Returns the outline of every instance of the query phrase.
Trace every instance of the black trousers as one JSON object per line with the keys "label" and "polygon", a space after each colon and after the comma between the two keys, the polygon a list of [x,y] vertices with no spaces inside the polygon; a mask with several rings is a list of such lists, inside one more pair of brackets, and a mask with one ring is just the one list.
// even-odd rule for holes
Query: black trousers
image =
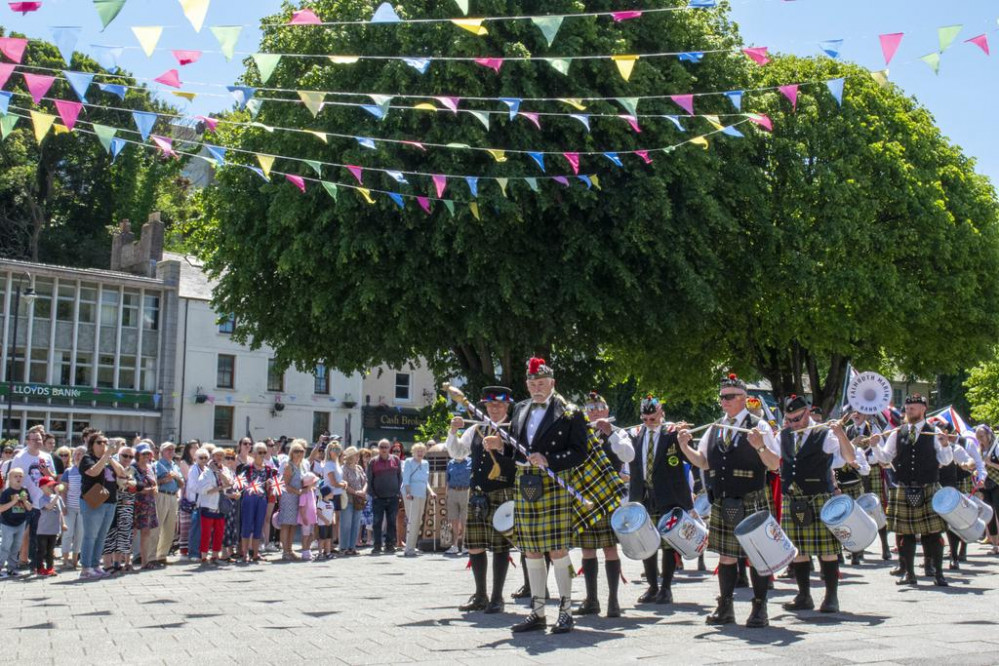
{"label": "black trousers", "polygon": [[373,547],[382,547],[382,520],[384,519],[387,523],[386,537],[384,543],[385,547],[396,547],[396,522],[399,500],[398,496],[389,498],[374,498],[372,502],[373,518]]}
{"label": "black trousers", "polygon": [[36,534],[32,542],[35,547],[32,563],[33,568],[37,570],[43,568],[53,568],[54,564],[54,551],[57,539],[57,535],[46,535]]}

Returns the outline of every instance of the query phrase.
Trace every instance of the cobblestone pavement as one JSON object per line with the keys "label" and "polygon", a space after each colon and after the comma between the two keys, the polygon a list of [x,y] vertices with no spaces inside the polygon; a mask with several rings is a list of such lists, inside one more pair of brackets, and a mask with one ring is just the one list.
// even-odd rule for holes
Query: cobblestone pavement
{"label": "cobblestone pavement", "polygon": [[[158,571],[137,573],[108,581],[80,582],[72,572],[45,580],[0,581],[0,663],[254,664],[295,662],[365,664],[432,663],[446,664],[597,663],[648,661],[688,664],[782,660],[813,664],[924,663],[995,664],[999,659],[996,611],[999,606],[999,557],[988,555],[984,546],[973,545],[961,572],[948,572],[951,587],[937,589],[921,578],[919,589],[897,588],[881,559],[845,569],[840,590],[841,615],[789,614],[779,606],[794,594],[791,582],[778,580],[769,605],[772,627],[760,630],[706,627],[703,617],[713,609],[717,585],[711,574],[715,558],[708,557],[708,572],[678,572],[674,606],[634,606],[643,589],[640,562],[625,560],[621,595],[625,618],[579,618],[575,632],[562,636],[512,635],[508,627],[526,613],[524,605],[508,602],[505,615],[461,614],[456,607],[469,596],[473,584],[464,559],[429,553],[416,558],[365,555],[325,562],[236,565],[205,571],[185,562]],[[736,612],[742,622],[749,613],[749,590],[737,590]],[[507,594],[521,584],[519,561],[507,580]],[[816,603],[821,600],[820,580],[812,578]],[[582,578],[575,579],[575,598],[582,597]],[[554,620],[556,609],[552,601],[548,607],[549,622]]]}

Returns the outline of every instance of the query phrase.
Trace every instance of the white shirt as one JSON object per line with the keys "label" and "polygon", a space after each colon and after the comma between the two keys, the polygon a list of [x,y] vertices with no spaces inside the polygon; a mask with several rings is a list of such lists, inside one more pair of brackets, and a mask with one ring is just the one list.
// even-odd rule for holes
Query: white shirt
{"label": "white shirt", "polygon": [[[822,444],[822,449],[824,453],[832,455],[832,469],[838,469],[844,466],[846,462],[842,456],[840,448],[840,442],[833,432],[829,429]],[[806,441],[811,433],[811,431],[806,431],[802,432],[796,431],[792,431],[796,448],[797,448],[799,434],[802,438],[801,445]],[[869,474],[869,466],[867,466],[867,471]]]}
{"label": "white shirt", "polygon": [[[218,485],[214,471],[207,466],[198,476],[196,483],[198,497],[197,502],[199,508],[214,512],[218,511],[220,493],[209,493],[208,491]],[[192,470],[192,474],[199,469],[196,465]]]}
{"label": "white shirt", "polygon": [[333,490],[333,495],[336,496],[343,494],[343,488],[332,484],[328,478],[332,474],[334,482],[339,483],[343,482],[342,473],[342,467],[337,461],[328,460],[323,464],[322,469],[321,480],[332,486]]}
{"label": "white shirt", "polygon": [[186,482],[184,491],[186,499],[191,502],[195,502],[199,493],[198,485],[201,473],[199,466],[195,463],[190,468]]}
{"label": "white shirt", "polygon": [[[766,420],[760,418],[757,428],[763,435],[764,444],[774,455],[781,456],[780,446],[775,437],[772,429]],[[697,451],[706,457],[714,428],[710,427],[704,433],[698,443]],[[732,419],[735,426],[740,427],[749,414],[748,410],[744,409]],[[737,431],[732,431],[733,437],[733,445],[737,445],[739,441],[745,440],[737,440],[735,436],[739,434],[744,434]],[[727,416],[723,418],[723,423],[727,422]],[[720,429],[724,435],[724,428]]]}
{"label": "white shirt", "polygon": [[324,500],[322,499],[318,501],[317,506],[319,512],[326,522],[325,525],[332,525],[333,516],[335,511],[333,502],[329,500]]}
{"label": "white shirt", "polygon": [[979,484],[983,483],[987,475],[985,470],[985,466],[977,442],[966,442],[961,445],[952,445],[954,462],[959,465],[965,464],[969,461],[974,461],[975,465],[974,479],[974,483]]}
{"label": "white shirt", "polygon": [[459,438],[453,433],[449,432],[445,443],[445,447],[450,457],[456,459],[461,459],[468,458],[471,453],[471,444],[473,440],[475,427],[466,429]]}
{"label": "white shirt", "polygon": [[[535,436],[544,416],[551,404],[552,397],[550,395],[544,403],[533,403],[527,408],[530,410],[526,426],[527,439],[528,443],[533,442]],[[535,407],[536,404],[543,404],[543,407]]]}
{"label": "white shirt", "polygon": [[[893,461],[897,454],[897,443],[898,429],[891,433],[886,442],[882,445],[876,445],[872,444],[871,448],[875,451],[875,456],[878,462],[889,466]],[[950,464],[954,460],[953,446],[941,446],[941,437],[934,437],[934,447],[936,454],[937,461],[941,466]],[[925,423],[925,420],[910,426],[918,432],[921,431]],[[939,434],[941,430],[937,429],[934,431]]]}
{"label": "white shirt", "polygon": [[620,429],[613,432],[608,439],[611,449],[624,464],[630,463],[635,457],[635,450],[632,441],[625,430]]}
{"label": "white shirt", "polygon": [[55,475],[55,469],[51,455],[41,450],[36,454],[32,454],[26,447],[13,458],[9,469],[19,468],[24,471],[23,487],[28,491],[30,499],[35,504],[43,493],[38,486],[38,482],[44,474],[43,468],[51,475]]}

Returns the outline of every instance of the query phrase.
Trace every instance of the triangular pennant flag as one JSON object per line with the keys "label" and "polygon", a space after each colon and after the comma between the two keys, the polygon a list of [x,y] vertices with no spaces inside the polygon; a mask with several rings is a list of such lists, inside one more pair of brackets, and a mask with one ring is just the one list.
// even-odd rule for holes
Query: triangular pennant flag
{"label": "triangular pennant flag", "polygon": [[0,91],[0,115],[7,115],[9,110],[9,105],[13,95],[13,93],[5,91]]}
{"label": "triangular pennant flag", "polygon": [[281,59],[281,53],[254,53],[252,57],[257,66],[257,70],[260,74],[260,83],[267,83]]}
{"label": "triangular pennant flag", "polygon": [[502,163],[507,161],[504,150],[496,149],[486,149],[488,153],[492,156],[497,163]]}
{"label": "triangular pennant flag", "polygon": [[653,160],[650,158],[647,150],[637,150],[633,153],[637,155],[647,164],[650,164]]}
{"label": "triangular pennant flag", "polygon": [[393,178],[397,182],[401,184],[408,184],[408,181],[403,173],[399,171],[386,170],[385,174]]}
{"label": "triangular pennant flag", "polygon": [[354,137],[355,139],[361,147],[373,150],[377,148],[374,140],[370,138],[366,137]]}
{"label": "triangular pennant flag", "polygon": [[180,66],[196,63],[200,58],[203,52],[199,50],[178,50],[174,49],[172,53]]}
{"label": "triangular pennant flag", "polygon": [[71,65],[72,56],[79,38],[82,28],[74,26],[56,26],[50,28],[50,33],[53,41],[57,47],[66,65]]}
{"label": "triangular pennant flag", "polygon": [[72,131],[83,106],[80,102],[64,100],[55,100],[54,104],[60,117],[68,130]]}
{"label": "triangular pennant flag", "polygon": [[525,177],[524,180],[525,182],[532,191],[537,192],[539,191],[538,183],[536,178],[532,177]]}
{"label": "triangular pennant flag", "polygon": [[616,152],[606,152],[602,155],[612,162],[612,163],[619,167],[623,167],[623,164],[619,156]]}
{"label": "triangular pennant flag", "polygon": [[579,160],[580,158],[578,153],[570,152],[564,152],[563,155],[570,165],[575,175],[578,175],[579,169]]}
{"label": "triangular pennant flag", "polygon": [[151,139],[155,145],[163,154],[177,158],[178,156],[172,146],[172,139],[152,134]]}
{"label": "triangular pennant flag", "polygon": [[0,52],[9,59],[16,63],[21,63],[27,44],[27,39],[23,38],[5,37],[0,37]]}
{"label": "triangular pennant flag", "polygon": [[94,0],[94,5],[102,22],[103,30],[116,18],[125,4],[126,0]]}
{"label": "triangular pennant flag", "polygon": [[331,182],[325,181],[321,181],[321,184],[333,200],[336,202],[338,198],[338,188],[336,184]]}
{"label": "triangular pennant flag", "polygon": [[53,84],[55,77],[51,76],[27,73],[22,73],[27,88],[35,104],[39,104],[48,92]]}
{"label": "triangular pennant flag", "polygon": [[385,193],[395,202],[400,209],[404,209],[404,202],[403,198],[400,193],[390,192]]}
{"label": "triangular pennant flag", "polygon": [[433,174],[432,179],[437,193],[437,197],[440,198],[445,190],[447,185],[447,181],[446,176],[438,174]]}
{"label": "triangular pennant flag", "polygon": [[454,113],[457,113],[457,108],[461,98],[455,97],[436,97],[434,98]]}
{"label": "triangular pennant flag", "polygon": [[828,81],[826,84],[829,91],[840,106],[842,104],[842,97],[844,89],[845,78],[839,78]]}
{"label": "triangular pennant flag", "polygon": [[614,99],[627,111],[629,115],[633,116],[637,115],[637,105],[639,102],[639,97],[620,97]]}
{"label": "triangular pennant flag", "polygon": [[481,221],[478,204],[475,202],[470,202],[468,205],[471,213],[476,220]]}
{"label": "triangular pennant flag", "polygon": [[739,138],[744,137],[744,134],[737,129],[736,127],[732,126],[727,126],[722,129],[721,133],[731,136]]}
{"label": "triangular pennant flag", "polygon": [[836,39],[832,40],[827,40],[819,43],[820,49],[830,57],[835,59],[839,57],[841,47],[844,41],[843,39]]}
{"label": "triangular pennant flag", "polygon": [[43,3],[39,0],[34,1],[12,2],[8,3],[12,11],[16,13],[21,13],[23,17],[28,13],[38,11],[41,7]]}
{"label": "triangular pennant flag", "polygon": [[227,61],[231,61],[234,55],[235,48],[242,31],[242,26],[211,26],[210,29],[218,42],[221,50]]}
{"label": "triangular pennant flag", "polygon": [[686,52],[677,54],[678,59],[682,62],[700,63],[704,56],[704,52]]}
{"label": "triangular pennant flag", "polygon": [[429,198],[422,196],[417,196],[416,198],[419,205],[423,209],[425,213],[430,214],[431,210]]}
{"label": "triangular pennant flag", "polygon": [[246,105],[246,109],[250,111],[252,119],[255,121],[262,107],[262,101],[255,98],[247,100]]}
{"label": "triangular pennant flag", "polygon": [[112,158],[112,165],[118,156],[127,145],[127,142],[123,139],[119,137],[115,137],[111,139],[110,146],[110,154]]}
{"label": "triangular pennant flag", "polygon": [[773,132],[773,124],[771,119],[765,114],[750,113],[752,114],[747,114],[747,118],[752,122],[763,127],[767,130]]}
{"label": "triangular pennant flag", "polygon": [[954,25],[952,26],[940,27],[938,29],[939,51],[942,53],[950,46],[962,30],[963,26],[961,25]]}
{"label": "triangular pennant flag", "polygon": [[884,87],[888,85],[889,79],[888,80],[889,72],[888,68],[883,70],[873,71],[870,72],[871,76],[880,86]]}
{"label": "triangular pennant flag", "polygon": [[276,158],[272,155],[258,154],[254,154],[263,172],[266,179],[270,181],[270,173]]}
{"label": "triangular pennant flag", "polygon": [[799,84],[786,85],[778,86],[778,90],[792,103],[792,109],[796,110],[797,101],[799,88]]}
{"label": "triangular pennant flag", "polygon": [[526,118],[535,125],[537,129],[540,129],[540,114],[536,112],[519,112],[518,116],[519,115]]}
{"label": "triangular pennant flag", "polygon": [[522,100],[518,98],[500,98],[498,99],[508,106],[509,112],[509,119],[512,120],[515,118],[519,110]]}
{"label": "triangular pennant flag", "polygon": [[322,23],[318,16],[310,9],[306,8],[292,12],[292,18],[288,21],[288,25],[317,25]]}
{"label": "triangular pennant flag", "polygon": [[897,51],[905,33],[891,33],[879,35],[879,38],[886,66],[889,65]]}
{"label": "triangular pennant flag", "polygon": [[919,58],[928,65],[934,72],[934,73],[939,74],[940,58],[940,54],[936,52],[932,52]]}
{"label": "triangular pennant flag", "polygon": [[618,117],[626,121],[635,133],[642,133],[636,116],[628,115],[619,115]]}
{"label": "triangular pennant flag", "polygon": [[493,72],[499,73],[504,61],[502,58],[477,58],[473,60],[478,65],[495,70]]}
{"label": "triangular pennant flag", "polygon": [[403,58],[403,62],[407,65],[417,70],[421,74],[425,74],[431,62],[430,58]]}
{"label": "triangular pennant flag", "polygon": [[686,132],[686,128],[683,125],[678,117],[673,115],[667,115],[662,117],[669,120],[675,125],[678,130],[682,132]]}
{"label": "triangular pennant flag", "polygon": [[0,88],[4,87],[15,69],[15,65],[10,63],[0,63]]}
{"label": "triangular pennant flag", "polygon": [[397,23],[402,21],[392,6],[389,2],[384,2],[378,6],[370,21],[371,24],[380,23]]}
{"label": "triangular pennant flag", "polygon": [[112,47],[92,44],[91,48],[96,50],[95,58],[99,64],[112,73],[117,73],[119,69],[119,61],[124,50],[124,47]]}
{"label": "triangular pennant flag", "polygon": [[116,84],[98,84],[98,88],[102,91],[119,97],[119,99],[124,100],[127,90],[124,85]]}
{"label": "triangular pennant flag", "polygon": [[346,169],[353,175],[359,184],[363,184],[363,171],[362,167],[354,165],[346,165]]}
{"label": "triangular pennant flag", "polygon": [[303,193],[307,192],[306,191],[306,186],[304,178],[298,175],[290,174],[285,174],[286,180],[291,183]]}
{"label": "triangular pennant flag", "polygon": [[455,206],[453,200],[443,200],[444,205],[448,210],[451,216],[454,217],[455,213]]}
{"label": "triangular pennant flag", "polygon": [[298,91],[298,94],[301,100],[315,118],[319,113],[322,110],[325,99],[325,92],[319,91]]}
{"label": "triangular pennant flag", "polygon": [[211,145],[209,144],[204,144],[204,148],[211,156],[214,160],[217,167],[221,167],[225,165],[225,157],[227,150],[225,147]]}
{"label": "triangular pennant flag", "polygon": [[564,16],[544,16],[542,17],[532,17],[532,22],[542,33],[546,40],[549,47],[551,46],[562,24]]}
{"label": "triangular pennant flag", "polygon": [[707,150],[709,147],[709,143],[707,139],[703,136],[700,136],[690,139],[689,143],[693,145],[700,145],[703,149]]}
{"label": "triangular pennant flag", "polygon": [[544,58],[544,60],[550,64],[556,71],[564,75],[568,76],[571,60],[563,58]]}
{"label": "triangular pennant flag", "polygon": [[569,186],[569,180],[564,176],[556,176],[551,179],[555,182],[567,187]]}
{"label": "triangular pennant flag", "polygon": [[143,49],[148,58],[152,56],[161,37],[163,30],[163,26],[134,26],[130,28]]}
{"label": "triangular pennant flag", "polygon": [[722,125],[718,116],[713,114],[706,114],[702,117],[717,130],[723,129],[723,125]]}
{"label": "triangular pennant flag", "polygon": [[341,65],[350,65],[359,62],[360,58],[357,56],[340,56],[332,55],[328,57],[329,61],[334,64]]}
{"label": "triangular pennant flag", "polygon": [[390,95],[369,94],[369,96],[385,113],[389,109],[391,101],[394,97]]}
{"label": "triangular pennant flag", "polygon": [[154,81],[170,87],[181,88],[181,83],[179,79],[179,72],[175,69],[171,69],[155,78]]}
{"label": "triangular pennant flag", "polygon": [[586,107],[579,98],[559,98],[558,101],[563,102],[567,104],[577,110],[581,111],[586,109]]}
{"label": "triangular pennant flag", "polygon": [[322,176],[322,165],[319,161],[306,159],[302,161],[311,167],[316,174],[320,177]]}
{"label": "triangular pennant flag", "polygon": [[990,48],[987,36],[986,34],[982,34],[964,41],[967,43],[971,43],[977,45],[986,55],[990,55]]}
{"label": "triangular pennant flag", "polygon": [[621,76],[625,81],[629,81],[636,62],[638,61],[639,57],[638,55],[613,55],[611,58],[615,63]]}
{"label": "triangular pennant flag", "polygon": [[569,114],[569,118],[570,117],[577,120],[582,123],[588,132],[590,131],[590,114]]}
{"label": "triangular pennant flag", "polygon": [[215,131],[219,121],[217,119],[207,116],[202,115],[198,115],[194,118],[204,123],[207,131],[215,132]]}
{"label": "triangular pennant flag", "polygon": [[482,26],[483,19],[451,19],[452,23],[478,36],[489,34],[486,28]]}
{"label": "triangular pennant flag", "polygon": [[685,110],[689,115],[694,115],[694,96],[691,94],[684,94],[682,95],[671,95],[670,98],[673,102]]}
{"label": "triangular pennant flag", "polygon": [[358,191],[368,204],[374,204],[375,202],[372,198],[370,194],[370,190],[367,188],[359,187],[355,189]]}
{"label": "triangular pennant flag", "polygon": [[614,22],[619,22],[640,17],[642,15],[642,11],[630,10],[620,11],[612,12],[611,15]]}
{"label": "triangular pennant flag", "polygon": [[244,108],[253,97],[257,89],[255,88],[244,86],[227,86],[227,89],[236,101],[238,106],[240,109]]}
{"label": "triangular pennant flag", "polygon": [[211,0],[179,0],[181,6],[184,14],[196,32],[200,32],[203,26],[209,6]]}
{"label": "triangular pennant flag", "polygon": [[419,103],[413,106],[413,110],[421,110],[430,111],[434,112],[438,110],[438,107],[430,103],[423,102],[425,103]]}
{"label": "triangular pennant flag", "polygon": [[528,152],[528,154],[537,164],[544,173],[545,171],[544,154],[540,152]]}
{"label": "triangular pennant flag", "polygon": [[15,126],[20,119],[20,116],[8,115],[0,116],[0,139],[6,139],[8,135],[12,132]]}
{"label": "triangular pennant flag", "polygon": [[314,130],[303,130],[306,132],[313,135],[325,144],[328,144],[328,139],[326,133]]}
{"label": "triangular pennant flag", "polygon": [[81,102],[87,103],[86,96],[88,90],[93,80],[95,75],[91,73],[70,71],[64,70],[62,73],[66,80],[70,85],[76,95]]}
{"label": "triangular pennant flag", "polygon": [[465,180],[469,188],[470,192],[473,197],[478,197],[478,177],[466,176]]}
{"label": "triangular pennant flag", "polygon": [[744,92],[740,90],[736,91],[729,91],[725,93],[725,95],[733,105],[737,111],[741,111],[741,107],[742,99]]}
{"label": "triangular pennant flag", "polygon": [[197,93],[185,91],[170,91],[173,96],[179,97],[191,102],[197,97]]}
{"label": "triangular pennant flag", "polygon": [[154,126],[157,119],[157,114],[152,112],[134,111],[132,113],[134,122],[142,137],[143,141],[147,140]]}
{"label": "triangular pennant flag", "polygon": [[114,137],[118,129],[111,127],[94,123],[90,126],[92,126],[93,131],[98,138],[102,146],[106,152],[110,152],[111,145],[111,141]]}
{"label": "triangular pennant flag", "polygon": [[753,47],[749,48],[744,48],[743,53],[748,57],[759,65],[765,65],[770,62],[770,58],[768,56],[768,47]]}
{"label": "triangular pennant flag", "polygon": [[469,10],[469,0],[455,0],[455,1],[462,13],[462,14],[467,15]]}
{"label": "triangular pennant flag", "polygon": [[490,121],[489,114],[485,112],[473,110],[471,110],[467,112],[469,113],[478,120],[480,121],[487,131],[490,129]]}
{"label": "triangular pennant flag", "polygon": [[29,111],[34,128],[34,133],[37,143],[40,144],[51,128],[56,119],[55,115],[34,111]]}
{"label": "triangular pennant flag", "polygon": [[592,189],[592,181],[589,175],[578,175],[577,178],[583,182],[587,187],[587,189]]}
{"label": "triangular pennant flag", "polygon": [[503,196],[507,198],[507,188],[509,179],[504,177],[497,177],[495,180],[500,188]]}

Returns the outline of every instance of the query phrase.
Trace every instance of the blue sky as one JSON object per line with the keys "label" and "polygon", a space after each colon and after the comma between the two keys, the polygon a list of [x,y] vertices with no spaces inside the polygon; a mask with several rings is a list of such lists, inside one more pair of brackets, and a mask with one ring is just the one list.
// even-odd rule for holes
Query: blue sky
{"label": "blue sky", "polygon": [[[929,108],[946,135],[978,161],[978,170],[999,183],[999,136],[987,130],[984,120],[997,101],[995,58],[999,58],[998,5],[986,0],[959,0],[949,3],[923,0],[732,0],[732,15],[748,44],[801,55],[817,54],[819,41],[843,38],[842,57],[874,70],[883,66],[878,34],[903,31],[906,35],[891,66],[891,79]],[[280,0],[213,0],[201,33],[195,33],[176,0],[129,0],[115,22],[103,33],[91,0],[43,0],[42,10],[24,17],[10,13],[5,0],[0,8],[0,20],[6,29],[23,32],[32,37],[50,39],[50,25],[83,26],[83,32],[77,49],[93,54],[90,44],[126,47],[120,63],[138,76],[151,79],[178,65],[168,49],[198,49],[206,51],[199,62],[179,69],[186,89],[200,94],[193,104],[171,97],[184,112],[204,113],[228,107],[232,99],[221,89],[196,86],[194,82],[228,84],[242,71],[241,55],[255,51],[259,33],[252,27],[244,28],[233,62],[227,63],[218,51],[218,45],[208,29],[209,25],[254,24],[280,7]],[[937,27],[960,24],[965,28],[942,57],[939,77],[919,57],[938,49]],[[129,26],[165,25],[158,51],[149,59],[139,48]],[[987,32],[995,52],[991,58],[963,40]],[[475,12],[475,0],[471,0],[472,16]]]}

